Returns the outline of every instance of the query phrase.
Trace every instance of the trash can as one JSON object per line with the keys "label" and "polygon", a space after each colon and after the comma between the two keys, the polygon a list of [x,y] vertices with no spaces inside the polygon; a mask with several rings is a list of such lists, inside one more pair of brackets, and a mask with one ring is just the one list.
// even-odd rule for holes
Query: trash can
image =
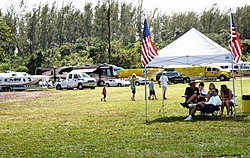
{"label": "trash can", "polygon": [[250,112],[250,95],[242,95],[243,105],[243,112],[247,112],[245,113]]}

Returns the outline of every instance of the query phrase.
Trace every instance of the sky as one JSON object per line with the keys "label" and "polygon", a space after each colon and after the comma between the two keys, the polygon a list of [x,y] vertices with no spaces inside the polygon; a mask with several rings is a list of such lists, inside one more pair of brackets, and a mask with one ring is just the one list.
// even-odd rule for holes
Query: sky
{"label": "sky", "polygon": [[[242,7],[246,5],[250,5],[250,0],[175,0],[171,1],[167,0],[143,0],[143,7],[145,11],[149,11],[155,9],[156,7],[164,13],[170,14],[175,13],[190,11],[194,11],[199,13],[205,10],[205,9],[209,9],[211,8],[213,4],[217,3],[221,10],[224,10],[225,6],[227,8],[231,8],[233,12],[235,11],[237,7]],[[56,0],[57,4],[62,4],[62,2],[66,3],[73,2],[76,8],[82,9],[86,2],[91,2],[95,4],[96,4],[98,0]],[[1,0],[0,4],[0,8],[4,9],[7,6],[13,5],[18,6],[20,2],[20,0]],[[54,0],[24,0],[25,3],[31,8],[35,6],[40,3],[45,3],[49,2],[50,3],[54,2]],[[119,2],[123,2],[124,1],[127,3],[131,3],[137,6],[138,0],[119,0]]]}

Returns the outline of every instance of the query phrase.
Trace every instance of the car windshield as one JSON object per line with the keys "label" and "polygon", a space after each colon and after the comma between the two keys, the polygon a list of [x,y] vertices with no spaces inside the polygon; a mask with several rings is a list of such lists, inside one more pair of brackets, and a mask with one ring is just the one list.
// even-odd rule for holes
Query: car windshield
{"label": "car windshield", "polygon": [[83,74],[79,74],[79,78],[90,78],[90,76],[85,73],[81,73]]}

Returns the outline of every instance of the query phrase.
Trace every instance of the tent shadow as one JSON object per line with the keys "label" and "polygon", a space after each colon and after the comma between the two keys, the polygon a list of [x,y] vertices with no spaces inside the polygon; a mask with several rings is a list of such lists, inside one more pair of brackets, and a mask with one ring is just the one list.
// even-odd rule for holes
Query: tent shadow
{"label": "tent shadow", "polygon": [[[219,116],[212,117],[212,115],[208,115],[200,116],[202,115],[195,116],[195,118],[191,121],[195,122],[202,121],[233,121],[240,122],[238,121],[243,122],[249,122],[249,119],[245,119],[249,116],[246,114],[239,114],[241,115],[237,115],[236,119],[235,117],[228,117],[222,118]],[[160,117],[150,121],[147,121],[146,124],[151,125],[149,124],[158,123],[162,123],[179,122],[184,122],[184,119],[188,116],[171,116],[169,117]]]}

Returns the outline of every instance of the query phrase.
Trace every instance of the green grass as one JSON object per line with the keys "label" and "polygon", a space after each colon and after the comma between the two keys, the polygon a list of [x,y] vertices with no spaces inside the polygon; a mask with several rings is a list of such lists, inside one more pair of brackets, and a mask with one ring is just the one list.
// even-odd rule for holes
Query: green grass
{"label": "green grass", "polygon": [[[81,90],[66,90],[62,91],[48,90],[48,96],[35,99],[29,99],[25,101],[9,102],[0,102],[0,157],[165,157],[250,157],[250,114],[242,113],[242,106],[240,85],[240,81],[236,80],[237,108],[237,118],[223,118],[207,116],[201,117],[198,113],[194,120],[190,122],[184,122],[184,118],[188,115],[188,110],[181,107],[180,103],[184,100],[181,96],[184,92],[186,85],[182,84],[171,85],[168,89],[167,96],[168,100],[164,101],[164,116],[162,110],[162,100],[148,101],[148,122],[146,122],[146,118],[144,94],[144,86],[137,87],[137,102],[130,101],[131,91],[129,87],[111,87],[107,88],[108,93],[107,98],[107,102],[100,102],[102,88],[98,87],[94,90],[87,89]],[[250,80],[243,80],[243,94],[250,94]],[[226,83],[232,89],[232,82],[214,82],[218,88],[220,84]],[[161,90],[156,83],[156,93],[160,99]],[[204,83],[207,90],[208,88],[208,83]]]}

